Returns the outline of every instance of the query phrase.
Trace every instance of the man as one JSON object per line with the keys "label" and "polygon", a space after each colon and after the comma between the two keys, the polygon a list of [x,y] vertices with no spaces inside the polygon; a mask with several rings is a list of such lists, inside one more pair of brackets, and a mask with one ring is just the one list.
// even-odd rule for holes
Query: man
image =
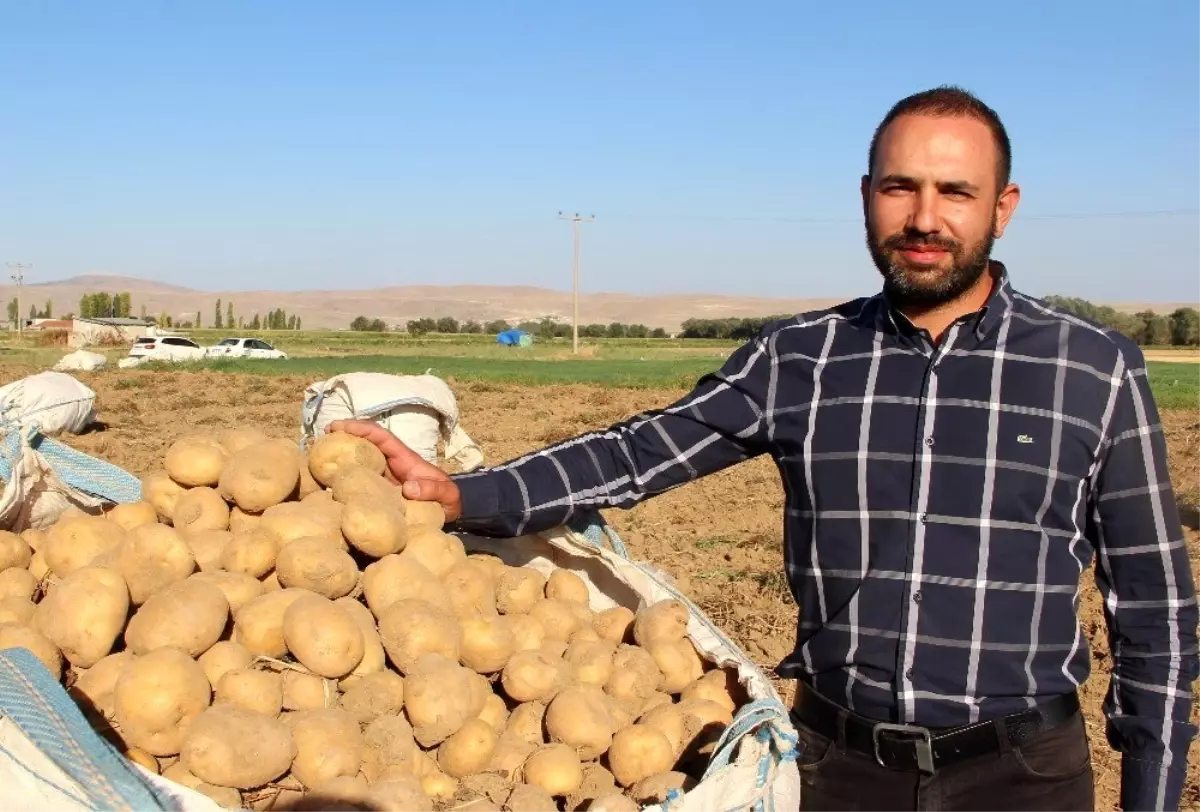
{"label": "man", "polygon": [[1123,809],[1176,808],[1184,780],[1192,684],[1197,671],[1195,595],[1167,469],[1165,448],[1140,351],[1129,341],[1014,291],[1004,266],[989,257],[1018,205],[1007,134],[995,112],[963,90],[941,87],[901,100],[875,132],[861,186],[868,247],[884,281],[879,295],[771,324],[675,405],[475,473],[449,477],[370,423],[334,424],[378,443],[408,497],[441,502],[451,528],[504,538],[555,526],[582,509],[626,506],[762,453],[775,458],[786,490],[785,564],[800,611],[795,650],[777,670],[799,682],[793,715],[805,747],[799,759],[804,809],[1092,809],[1094,780],[1076,690],[1089,673],[1090,655],[1077,621],[1079,575],[1097,555],[1115,666],[1106,705],[1109,743],[1121,752]]}

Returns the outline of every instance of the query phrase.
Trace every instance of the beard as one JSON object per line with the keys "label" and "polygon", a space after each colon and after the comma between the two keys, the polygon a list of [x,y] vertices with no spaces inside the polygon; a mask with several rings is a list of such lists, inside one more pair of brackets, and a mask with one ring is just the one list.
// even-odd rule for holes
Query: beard
{"label": "beard", "polygon": [[[924,233],[911,229],[882,238],[867,223],[867,243],[872,259],[883,277],[885,292],[899,305],[926,307],[941,305],[959,298],[974,286],[989,266],[995,224],[994,219],[984,237],[975,244],[967,245],[948,237]],[[950,261],[949,268],[911,263],[901,251],[916,246],[946,251]]]}

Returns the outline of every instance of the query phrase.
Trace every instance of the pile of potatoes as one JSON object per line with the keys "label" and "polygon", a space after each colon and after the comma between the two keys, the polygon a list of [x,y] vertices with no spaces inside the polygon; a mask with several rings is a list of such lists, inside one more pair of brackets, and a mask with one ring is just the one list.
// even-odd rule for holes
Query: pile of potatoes
{"label": "pile of potatoes", "polygon": [[345,433],[326,434],[304,452],[289,442],[244,429],[180,439],[167,451],[162,469],[143,479],[143,501],[91,515],[71,510],[49,529],[0,534],[0,648],[26,647],[61,679],[96,728],[131,760],[231,808],[421,810],[633,810],[693,785],[743,696],[735,677],[704,662],[686,636],[688,611],[677,601],[593,611],[586,582],[566,569],[544,575],[485,554],[467,554],[460,539],[443,531],[444,515],[438,504],[406,501],[384,475],[385,461],[375,446]]}

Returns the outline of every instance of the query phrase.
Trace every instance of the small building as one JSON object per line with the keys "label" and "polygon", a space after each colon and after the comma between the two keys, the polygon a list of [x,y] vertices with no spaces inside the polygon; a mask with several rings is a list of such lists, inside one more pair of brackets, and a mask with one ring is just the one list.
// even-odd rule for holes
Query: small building
{"label": "small building", "polygon": [[73,348],[101,345],[131,345],[138,336],[158,335],[158,327],[141,319],[125,318],[83,318],[77,317],[72,320],[70,327],[71,331],[68,340],[68,345]]}

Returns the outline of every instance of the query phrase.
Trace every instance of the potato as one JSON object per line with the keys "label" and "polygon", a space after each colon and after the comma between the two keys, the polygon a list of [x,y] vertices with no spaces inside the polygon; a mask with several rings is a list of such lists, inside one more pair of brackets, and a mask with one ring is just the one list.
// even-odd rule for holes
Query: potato
{"label": "potato", "polygon": [[230,456],[245,448],[269,440],[268,436],[260,430],[248,427],[239,427],[219,432],[214,438]]}
{"label": "potato", "polygon": [[135,606],[141,606],[152,595],[167,585],[185,579],[195,570],[196,562],[191,549],[176,529],[155,522],[138,526],[127,532],[125,539],[116,549],[116,570],[128,585],[129,598]]}
{"label": "potato", "polygon": [[184,493],[185,489],[174,481],[165,470],[159,470],[148,475],[142,479],[142,499],[152,505],[160,521],[170,523],[178,497]]}
{"label": "potato", "polygon": [[495,616],[489,617],[476,616],[460,619],[461,634],[460,659],[462,664],[481,674],[491,674],[501,671],[514,652],[516,644],[506,617]]}
{"label": "potato", "polygon": [[229,507],[221,496],[215,489],[208,487],[196,487],[190,489],[178,497],[171,515],[172,525],[181,532],[197,532],[209,530],[224,530],[228,528],[230,515]]}
{"label": "potato", "polygon": [[613,738],[608,754],[609,767],[618,783],[623,787],[629,787],[650,776],[670,770],[674,766],[675,758],[671,744],[661,732],[648,726],[636,724],[617,731]]}
{"label": "potato", "polygon": [[475,616],[495,616],[497,612],[495,598],[495,587],[493,579],[486,569],[464,558],[461,562],[453,566],[442,578],[450,603],[452,611],[460,618]]}
{"label": "potato", "polygon": [[332,603],[347,612],[356,623],[362,633],[364,641],[364,655],[358,666],[348,675],[341,680],[339,687],[344,691],[363,676],[383,671],[386,667],[386,656],[374,617],[368,608],[356,599],[349,596],[335,599]]}
{"label": "potato", "polygon": [[534,744],[515,738],[503,734],[498,740],[492,759],[488,766],[488,771],[496,774],[510,781],[515,781],[529,756],[534,752],[541,743]]}
{"label": "potato", "polygon": [[289,669],[282,673],[283,693],[283,706],[285,710],[295,711],[314,710],[337,706],[336,684],[321,677]]}
{"label": "potato", "polygon": [[32,551],[37,552],[45,542],[47,535],[47,531],[43,529],[27,528],[18,534],[30,547]]}
{"label": "potato", "polygon": [[257,712],[227,704],[212,706],[195,717],[188,728],[181,752],[181,761],[189,771],[207,783],[241,789],[249,789],[261,786],[285,774],[296,756],[296,746],[288,729],[281,721]]}
{"label": "potato", "polygon": [[556,599],[542,599],[534,604],[529,611],[529,615],[540,622],[545,632],[546,639],[559,641],[566,643],[570,637],[581,625],[572,610],[573,604]]}
{"label": "potato", "polygon": [[125,630],[124,640],[133,653],[141,655],[163,647],[175,647],[194,657],[201,655],[220,639],[229,617],[229,604],[222,591],[214,585],[189,578],[185,580],[170,584],[151,596],[134,614]]}
{"label": "potato", "polygon": [[225,702],[239,707],[258,712],[273,718],[279,716],[282,709],[282,680],[280,674],[272,672],[247,669],[233,669],[225,673],[215,685],[215,693],[214,704]]}
{"label": "potato", "polygon": [[504,667],[501,677],[501,683],[506,694],[516,702],[548,701],[564,686],[567,675],[566,663],[560,659],[553,659],[541,651],[524,651],[515,653]]}
{"label": "potato", "polygon": [[145,751],[134,748],[123,751],[122,754],[125,758],[156,774],[160,774],[160,767],[157,759]]}
{"label": "potato", "polygon": [[456,795],[458,784],[457,780],[446,775],[438,770],[434,770],[433,772],[419,776],[421,790],[428,798],[435,802],[444,805],[454,800]]}
{"label": "potato", "polygon": [[514,637],[515,651],[533,650],[541,648],[545,641],[545,632],[540,622],[526,614],[510,614],[505,616],[509,623],[510,629]]}
{"label": "potato", "polygon": [[253,662],[253,656],[241,644],[231,641],[219,641],[197,658],[199,664],[202,668],[211,686],[217,686],[224,675],[230,672],[248,670]]}
{"label": "potato", "polygon": [[399,713],[404,703],[404,679],[392,671],[381,671],[376,673],[365,675],[342,694],[340,701],[341,707],[360,724],[367,724],[377,717]]}
{"label": "potato", "polygon": [[703,662],[690,640],[685,638],[677,640],[656,643],[646,648],[664,676],[660,690],[669,694],[677,694],[703,675]]}
{"label": "potato", "polygon": [[567,662],[571,677],[581,683],[603,687],[611,677],[616,646],[610,641],[589,641],[585,641],[573,643],[568,646],[563,658]]}
{"label": "potato", "polygon": [[225,596],[230,608],[231,615],[236,616],[242,607],[251,601],[265,593],[264,584],[246,573],[218,571],[214,571],[195,573],[188,577],[187,581],[195,581],[209,584],[217,588]]}
{"label": "potato", "polygon": [[545,743],[543,732],[545,714],[547,710],[547,703],[536,701],[520,703],[510,714],[508,722],[503,734],[504,738],[512,738],[529,744],[538,745]]}
{"label": "potato", "polygon": [[260,513],[284,501],[297,492],[300,480],[300,459],[271,441],[265,441],[244,447],[229,457],[221,473],[218,486],[221,495],[245,512]]}
{"label": "potato", "polygon": [[436,529],[429,528],[410,532],[401,556],[417,560],[438,578],[442,578],[457,564],[466,560],[466,553],[462,541],[456,537]]}
{"label": "potato", "polygon": [[358,465],[341,466],[327,493],[337,502],[348,506],[352,501],[359,500],[378,503],[386,503],[404,515],[406,504],[398,487],[379,474]]}
{"label": "potato", "polygon": [[179,761],[161,771],[163,777],[201,793],[225,809],[240,809],[242,805],[241,793],[236,789],[225,787],[219,787],[203,782],[187,770]]}
{"label": "potato", "polygon": [[278,574],[274,570],[260,580],[264,593],[278,591],[282,590],[283,588],[278,579]]}
{"label": "potato", "polygon": [[545,597],[576,603],[588,606],[590,602],[590,596],[587,584],[576,574],[566,569],[557,569],[548,577],[545,588]]}
{"label": "potato", "polygon": [[134,655],[126,651],[108,655],[80,673],[69,690],[71,696],[87,716],[112,719],[114,715],[114,693],[116,682],[126,665],[134,660]]}
{"label": "potato", "polygon": [[452,615],[436,606],[420,600],[406,599],[391,604],[383,612],[379,620],[379,634],[388,657],[398,670],[406,675],[424,654],[434,653],[456,661],[460,657],[461,632],[458,623]]}
{"label": "potato", "polygon": [[346,676],[357,666],[363,657],[365,646],[362,632],[354,619],[342,609],[326,598],[316,595],[306,595],[292,603],[284,612],[282,630],[287,648],[299,662],[311,671],[323,677],[334,679]]}
{"label": "potato", "polygon": [[689,611],[681,602],[673,599],[666,599],[641,609],[635,616],[633,631],[634,638],[637,644],[647,648],[655,643],[679,640],[686,637],[689,617]]}
{"label": "potato", "polygon": [[629,796],[640,804],[649,805],[662,804],[666,802],[673,791],[689,791],[694,788],[696,781],[684,773],[672,771],[650,776],[640,781],[629,790]]}
{"label": "potato", "polygon": [[482,720],[475,718],[468,721],[439,745],[437,760],[439,766],[445,774],[455,778],[461,778],[483,771],[491,760],[497,741],[497,734],[491,726]]}
{"label": "potato", "polygon": [[125,539],[125,531],[118,525],[104,518],[85,515],[61,519],[49,529],[45,546],[46,560],[52,571],[61,577],[78,568],[89,565],[93,559],[118,546]]}
{"label": "potato", "polygon": [[445,656],[430,653],[420,657],[413,665],[405,680],[405,709],[414,729],[414,737],[422,747],[431,747],[440,743],[460,728],[470,719],[477,717],[483,706],[483,700],[473,701],[475,694],[473,679],[478,676]]}
{"label": "potato", "polygon": [[645,701],[662,685],[663,676],[650,654],[640,647],[625,645],[620,645],[614,656],[612,673],[604,690],[628,708],[630,713],[637,715],[644,706]]}
{"label": "potato", "polygon": [[243,573],[257,579],[263,577],[275,567],[279,548],[279,540],[274,534],[260,526],[252,530],[233,534],[221,554],[220,563],[221,568],[230,572]]}
{"label": "potato", "polygon": [[540,788],[550,795],[560,797],[565,796],[576,790],[582,782],[582,767],[579,757],[572,748],[561,744],[549,744],[541,747],[532,754],[524,765],[524,778],[526,783]]}
{"label": "potato", "polygon": [[591,809],[591,803],[597,799],[615,793],[619,795],[620,791],[610,771],[598,762],[588,762],[583,764],[583,779],[580,787],[566,797],[566,808],[574,810]]}
{"label": "potato", "polygon": [[14,598],[31,601],[38,588],[38,580],[31,571],[18,568],[11,568],[0,572],[0,599]]}
{"label": "potato", "polygon": [[358,567],[350,556],[324,538],[316,537],[306,537],[289,542],[280,549],[274,565],[282,587],[293,587],[306,589],[330,599],[339,598],[349,594],[357,585],[359,577]]}
{"label": "potato", "polygon": [[519,784],[513,787],[504,805],[504,809],[508,812],[541,812],[558,808],[550,795],[540,788],[525,784]]}
{"label": "potato", "polygon": [[[308,788],[339,777],[354,777],[358,774],[364,759],[363,737],[356,721],[340,709],[300,711],[288,722],[296,749],[296,754],[291,766],[291,773]],[[408,741],[412,743],[411,732]]]}
{"label": "potato", "polygon": [[235,505],[231,507],[230,514],[229,530],[234,533],[245,532],[253,529],[258,526],[262,518],[262,514],[246,512]]}
{"label": "potato", "polygon": [[614,792],[593,799],[587,807],[588,812],[639,812],[641,805],[620,792]]}
{"label": "potato", "polygon": [[300,538],[313,537],[324,538],[343,550],[349,549],[339,530],[339,522],[324,512],[311,506],[296,502],[286,502],[267,509],[263,514],[258,528],[272,533],[277,539],[280,550],[287,544]]}
{"label": "potato", "polygon": [[158,522],[159,518],[154,506],[147,501],[141,501],[133,503],[115,505],[105,513],[105,518],[127,531],[139,526]]}
{"label": "potato", "polygon": [[672,752],[677,760],[681,755],[686,738],[685,734],[687,714],[674,704],[662,704],[647,711],[638,719],[638,723],[657,730],[665,736],[672,746]]}
{"label": "potato", "polygon": [[28,571],[34,577],[35,581],[40,583],[50,575],[50,568],[45,556],[44,550],[38,550],[32,556]]}
{"label": "potato", "polygon": [[635,616],[634,612],[623,606],[617,606],[597,613],[593,622],[593,628],[601,638],[617,644],[632,642],[632,627]]}
{"label": "potato", "polygon": [[40,630],[62,653],[71,664],[80,668],[89,668],[108,655],[125,626],[130,602],[129,592],[124,581],[118,573],[100,567],[86,567],[71,571],[42,602],[44,614],[40,622]]}
{"label": "potato", "polygon": [[568,641],[569,645],[585,642],[600,642],[602,638],[592,627],[584,627],[573,632]]}
{"label": "potato", "polygon": [[0,649],[23,648],[27,649],[43,664],[56,680],[60,679],[62,674],[62,656],[57,648],[44,634],[30,626],[9,623],[0,625]]}
{"label": "potato", "polygon": [[431,798],[425,793],[422,781],[414,776],[397,775],[384,781],[380,781],[371,785],[366,798],[372,809],[385,810],[389,812],[431,812],[434,808]]}
{"label": "potato", "polygon": [[309,469],[313,477],[319,484],[327,487],[332,485],[341,469],[356,465],[360,466],[377,475],[382,475],[386,467],[386,461],[381,451],[367,440],[342,432],[333,432],[324,435],[315,440],[308,449],[308,457]]}
{"label": "potato", "polygon": [[14,533],[0,530],[0,570],[12,568],[19,568],[23,569],[28,567],[32,557],[33,551],[29,544],[20,536]]}
{"label": "potato", "polygon": [[314,595],[304,590],[294,589],[286,589],[266,593],[243,605],[236,616],[233,639],[243,645],[253,654],[276,658],[281,658],[287,654],[288,649],[284,639],[283,626],[285,613],[292,603],[303,597]]}
{"label": "potato", "polygon": [[212,437],[192,435],[178,439],[168,450],[164,459],[164,467],[173,481],[187,488],[216,485],[229,454],[227,450]]}
{"label": "potato", "polygon": [[392,604],[403,599],[417,599],[448,610],[450,606],[444,585],[419,561],[399,555],[388,555],[368,565],[363,572],[362,583],[364,596],[373,614],[378,618]]}
{"label": "potato", "polygon": [[440,503],[429,501],[406,500],[404,504],[406,521],[410,534],[418,528],[441,530],[447,522],[444,510]]}
{"label": "potato", "polygon": [[405,548],[409,531],[403,514],[395,502],[382,500],[378,497],[360,496],[349,501],[342,512],[340,527],[342,534],[351,545],[365,554],[375,558],[399,552]]}
{"label": "potato", "polygon": [[509,713],[507,706],[502,698],[489,690],[485,698],[484,707],[477,717],[489,724],[498,735],[504,731],[508,721]]}
{"label": "potato", "polygon": [[599,687],[572,687],[562,691],[548,704],[545,719],[545,726],[551,741],[568,745],[575,749],[581,760],[590,760],[598,758],[609,749],[616,729],[607,709],[607,700]]}
{"label": "potato", "polygon": [[[681,700],[702,699],[712,701],[724,708],[730,715],[736,711],[737,705],[732,696],[729,689],[730,680],[724,669],[716,669],[700,675],[681,690]],[[732,680],[736,684],[736,677]]]}
{"label": "potato", "polygon": [[165,646],[128,662],[117,678],[113,695],[114,715],[123,737],[127,742],[156,756],[167,756],[179,753],[182,745],[183,732],[210,703],[211,690],[202,668],[182,650]]}
{"label": "potato", "polygon": [[403,715],[395,713],[378,716],[367,724],[363,734],[362,773],[370,783],[392,776],[397,772],[414,774],[417,756],[420,752],[415,742],[411,725]]}
{"label": "potato", "polygon": [[28,625],[32,619],[36,606],[31,600],[19,595],[0,598],[0,623],[15,623],[19,625]]}
{"label": "potato", "polygon": [[684,716],[684,738],[681,759],[685,761],[708,758],[711,754],[716,742],[732,720],[732,715],[725,707],[711,700],[693,698],[681,700],[676,706]]}
{"label": "potato", "polygon": [[221,561],[222,553],[233,537],[233,533],[226,530],[210,530],[206,531],[189,532],[183,539],[192,553],[197,568],[202,571],[213,571],[221,569]]}

